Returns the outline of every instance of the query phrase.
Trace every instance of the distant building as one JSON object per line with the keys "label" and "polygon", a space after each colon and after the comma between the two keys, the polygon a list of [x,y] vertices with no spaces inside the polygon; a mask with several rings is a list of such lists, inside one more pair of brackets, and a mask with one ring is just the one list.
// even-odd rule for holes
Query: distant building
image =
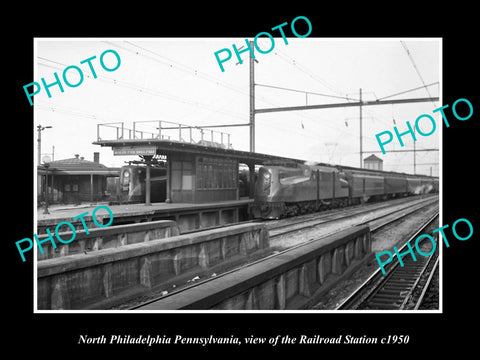
{"label": "distant building", "polygon": [[47,166],[44,164],[37,167],[38,181],[37,192],[37,198],[39,203],[45,200],[45,182],[48,171],[48,197],[49,203],[56,203],[77,204],[83,202],[90,202],[106,200],[109,192],[109,184],[115,182],[114,177],[119,178],[120,168],[109,168],[99,163],[99,152],[94,152],[94,161],[88,161],[76,154],[74,158],[59,160],[50,162]]}
{"label": "distant building", "polygon": [[382,171],[383,169],[383,160],[373,154],[368,157],[364,159],[364,168],[367,169],[378,170]]}

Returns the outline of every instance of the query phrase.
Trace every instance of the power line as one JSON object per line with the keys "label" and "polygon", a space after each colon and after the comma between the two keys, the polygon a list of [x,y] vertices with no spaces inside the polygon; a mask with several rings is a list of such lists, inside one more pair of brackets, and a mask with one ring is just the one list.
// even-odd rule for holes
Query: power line
{"label": "power line", "polygon": [[[336,89],[330,84],[325,80],[319,76],[303,65],[295,59],[284,53],[279,49],[277,49],[274,54],[287,63],[296,68],[302,72],[318,82],[322,85],[335,93],[342,95],[346,99],[345,94],[341,92]],[[282,54],[283,55],[279,55],[279,53]]]}
{"label": "power line", "polygon": [[[402,94],[403,94],[414,91],[419,89],[426,88],[433,85],[439,84],[439,82],[438,81],[433,83],[419,87],[418,87],[404,91],[390,95],[378,99],[376,100],[381,100],[396,96]],[[431,97],[430,93],[428,93],[429,95]],[[428,92],[428,90],[426,91]]]}
{"label": "power line", "polygon": [[[168,62],[145,55],[140,52],[129,49],[110,42],[105,42],[109,44],[120,48],[155,61],[165,66],[185,72],[190,75],[199,76],[218,85],[221,85],[248,97],[250,95],[245,91],[220,80],[213,76],[204,72],[201,72],[194,68],[181,63],[177,61],[146,48],[131,42],[126,41],[124,42],[163,59],[166,59]],[[324,96],[349,100],[354,100],[348,97],[343,97],[307,91],[307,93]],[[336,127],[328,126],[336,131],[339,131],[349,136],[355,136]],[[277,104],[265,99],[256,99],[272,105],[277,106]],[[315,123],[318,123],[318,120],[303,114],[298,115],[307,119],[315,120]],[[308,74],[302,67],[299,67],[300,70]],[[310,76],[315,78],[315,74],[309,74]],[[262,85],[266,87],[272,87],[274,86]],[[173,66],[172,64],[176,64],[178,68]],[[260,84],[254,84],[258,86],[263,86]],[[305,93],[304,91],[299,90],[297,91]],[[290,129],[286,131],[291,131]]]}
{"label": "power line", "polygon": [[[177,61],[141,46],[129,41],[124,42],[130,45],[136,47],[156,56],[156,57],[148,56],[142,53],[119,45],[111,42],[105,41],[106,43],[149,59],[173,69],[186,73],[192,76],[202,78],[206,80],[234,91],[246,96],[249,96],[248,92],[236,86],[224,81],[219,79],[212,75],[205,72],[199,70],[195,68],[181,63]],[[166,62],[161,59],[166,59]],[[174,68],[173,64],[177,65]]]}
{"label": "power line", "polygon": [[[118,80],[103,76],[98,76],[100,80],[111,84],[125,87],[155,96],[165,97],[169,100],[176,101],[181,103],[188,104],[189,102],[183,98],[179,98],[172,95],[164,93],[160,91],[146,88],[138,85]],[[70,111],[58,108],[44,106],[42,110],[48,110],[54,112],[60,112],[89,119],[98,119],[95,115],[80,113],[76,110]],[[197,102],[193,103],[190,100],[190,104],[197,106],[206,108],[208,110],[245,120],[245,117],[239,114],[237,115],[222,110],[210,108]],[[57,64],[65,67],[68,65],[45,58],[39,58],[39,59]],[[282,131],[291,133],[292,129],[281,128],[277,123],[277,127]],[[59,70],[63,70],[62,68],[40,63],[40,65],[55,68]],[[299,135],[306,136],[315,139],[319,139],[294,131],[293,132]],[[349,136],[354,136],[351,134],[332,127],[334,130],[343,132]],[[265,100],[265,102],[276,105],[270,101]],[[298,114],[305,118],[309,118],[302,114]],[[115,46],[115,44],[109,44]],[[121,47],[119,48],[126,49]]]}
{"label": "power line", "polygon": [[306,94],[310,94],[322,96],[327,97],[344,99],[349,100],[354,100],[347,97],[331,95],[327,94],[309,91],[282,87],[278,86],[269,85],[261,84],[256,83],[255,86],[258,86],[271,88],[289,91],[302,93]]}
{"label": "power line", "polygon": [[[168,100],[178,102],[184,104],[198,107],[203,108],[210,111],[220,113],[220,114],[240,119],[245,120],[245,116],[238,114],[233,113],[230,111],[226,111],[203,104],[200,103],[191,99],[182,98],[159,90],[147,88],[136,84],[99,75],[97,75],[97,80],[103,81],[108,83],[112,85],[115,85],[127,88],[143,93],[164,98]],[[44,61],[48,61],[66,67],[67,65],[62,63],[45,58],[40,57],[38,58]],[[51,65],[39,63],[40,64],[48,67],[52,67]],[[88,74],[85,76],[90,77]],[[62,70],[61,68],[58,69]]]}
{"label": "power line", "polygon": [[[432,98],[432,97],[425,82],[422,77],[418,68],[407,46],[404,41],[400,41],[406,52],[421,81],[429,97]],[[432,101],[436,108],[437,106],[433,100]]]}

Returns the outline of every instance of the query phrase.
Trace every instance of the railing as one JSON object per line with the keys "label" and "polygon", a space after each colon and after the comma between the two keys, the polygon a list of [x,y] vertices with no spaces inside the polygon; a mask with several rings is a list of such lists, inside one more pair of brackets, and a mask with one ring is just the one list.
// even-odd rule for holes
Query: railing
{"label": "railing", "polygon": [[150,120],[146,121],[139,121],[133,122],[131,127],[127,127],[124,122],[105,123],[97,124],[97,141],[108,140],[149,140],[153,139],[198,144],[208,146],[226,148],[231,149],[230,134],[223,132],[212,130],[205,127],[192,126],[163,120]]}

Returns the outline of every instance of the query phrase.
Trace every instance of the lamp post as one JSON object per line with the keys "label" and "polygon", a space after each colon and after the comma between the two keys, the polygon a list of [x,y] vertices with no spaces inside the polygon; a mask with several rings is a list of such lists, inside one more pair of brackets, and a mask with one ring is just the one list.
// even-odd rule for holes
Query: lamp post
{"label": "lamp post", "polygon": [[43,126],[39,125],[37,126],[38,136],[37,142],[38,144],[38,151],[37,158],[38,160],[37,165],[40,165],[41,161],[41,132],[45,129],[52,128],[52,126]]}
{"label": "lamp post", "polygon": [[46,162],[43,164],[46,170],[45,181],[45,206],[43,214],[49,214],[48,207],[48,172],[49,164],[50,163]]}

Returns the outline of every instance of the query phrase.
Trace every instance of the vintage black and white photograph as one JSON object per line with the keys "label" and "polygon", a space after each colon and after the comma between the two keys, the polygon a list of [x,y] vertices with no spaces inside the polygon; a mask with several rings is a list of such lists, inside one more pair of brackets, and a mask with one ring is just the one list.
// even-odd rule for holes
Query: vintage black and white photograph
{"label": "vintage black and white photograph", "polygon": [[474,229],[466,217],[442,228],[442,133],[456,122],[469,120],[474,105],[465,97],[446,105],[442,100],[442,39],[437,37],[397,38],[321,38],[308,36],[312,23],[300,15],[279,31],[268,27],[254,38],[36,38],[34,45],[34,80],[25,86],[25,107],[34,104],[34,188],[35,236],[17,242],[18,255],[25,262],[34,262],[34,312],[87,312],[320,313],[392,312],[435,313],[442,312],[441,259],[445,238],[451,242],[470,238]]}

